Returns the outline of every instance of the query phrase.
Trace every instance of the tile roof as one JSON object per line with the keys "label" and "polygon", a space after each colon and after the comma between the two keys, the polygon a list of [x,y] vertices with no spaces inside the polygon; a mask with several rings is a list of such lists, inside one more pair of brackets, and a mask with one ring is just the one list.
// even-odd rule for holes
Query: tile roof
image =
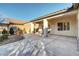
{"label": "tile roof", "polygon": [[0,18],[0,24],[24,24],[28,21],[21,20],[18,20],[11,18]]}
{"label": "tile roof", "polygon": [[16,24],[23,24],[27,22],[28,21],[21,20],[17,20],[13,18],[7,18],[6,18],[8,22],[9,20],[9,23]]}

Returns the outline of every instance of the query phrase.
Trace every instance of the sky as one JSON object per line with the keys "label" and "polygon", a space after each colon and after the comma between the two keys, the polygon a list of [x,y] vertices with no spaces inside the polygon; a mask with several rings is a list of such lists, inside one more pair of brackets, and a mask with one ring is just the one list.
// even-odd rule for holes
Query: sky
{"label": "sky", "polygon": [[60,3],[18,3],[14,4],[12,3],[8,3],[6,4],[5,2],[4,4],[0,4],[0,17],[7,18],[14,18],[18,20],[25,20],[29,21],[44,15],[55,12],[59,10],[65,9],[70,7],[73,5],[70,3],[64,3],[66,4],[62,3],[64,4]]}

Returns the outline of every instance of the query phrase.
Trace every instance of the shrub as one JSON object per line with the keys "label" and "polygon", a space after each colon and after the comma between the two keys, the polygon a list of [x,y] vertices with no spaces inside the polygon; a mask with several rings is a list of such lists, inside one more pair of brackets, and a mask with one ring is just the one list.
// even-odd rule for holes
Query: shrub
{"label": "shrub", "polygon": [[8,39],[8,35],[3,35],[0,37],[0,41],[4,41],[4,40]]}
{"label": "shrub", "polygon": [[4,28],[2,32],[3,36],[4,34],[8,34],[7,30],[5,29]]}
{"label": "shrub", "polygon": [[1,35],[0,40],[1,42],[7,39],[8,39],[8,31],[5,29],[3,29],[2,33],[2,37]]}
{"label": "shrub", "polygon": [[14,32],[13,27],[12,29],[11,27],[9,32],[11,36],[12,34],[13,36]]}

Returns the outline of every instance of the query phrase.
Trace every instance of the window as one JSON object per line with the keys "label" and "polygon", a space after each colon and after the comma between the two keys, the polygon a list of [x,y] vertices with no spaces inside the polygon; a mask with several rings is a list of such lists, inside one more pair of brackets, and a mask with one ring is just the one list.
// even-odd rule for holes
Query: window
{"label": "window", "polygon": [[68,22],[59,22],[61,23],[57,23],[58,29],[58,31],[61,31],[70,30],[70,23]]}
{"label": "window", "polygon": [[9,27],[12,28],[13,30],[17,30],[17,27]]}
{"label": "window", "polygon": [[67,30],[70,30],[70,24],[71,23],[67,22]]}
{"label": "window", "polygon": [[63,23],[58,23],[58,31],[63,30]]}

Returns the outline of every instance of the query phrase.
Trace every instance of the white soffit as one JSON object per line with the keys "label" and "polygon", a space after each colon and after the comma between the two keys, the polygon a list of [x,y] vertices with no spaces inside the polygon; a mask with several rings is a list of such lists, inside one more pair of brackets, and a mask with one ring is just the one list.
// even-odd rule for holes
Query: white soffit
{"label": "white soffit", "polygon": [[54,16],[46,18],[47,19],[58,18],[56,17],[66,16],[75,15],[77,12],[77,10],[73,10],[75,11],[72,11],[65,13]]}

